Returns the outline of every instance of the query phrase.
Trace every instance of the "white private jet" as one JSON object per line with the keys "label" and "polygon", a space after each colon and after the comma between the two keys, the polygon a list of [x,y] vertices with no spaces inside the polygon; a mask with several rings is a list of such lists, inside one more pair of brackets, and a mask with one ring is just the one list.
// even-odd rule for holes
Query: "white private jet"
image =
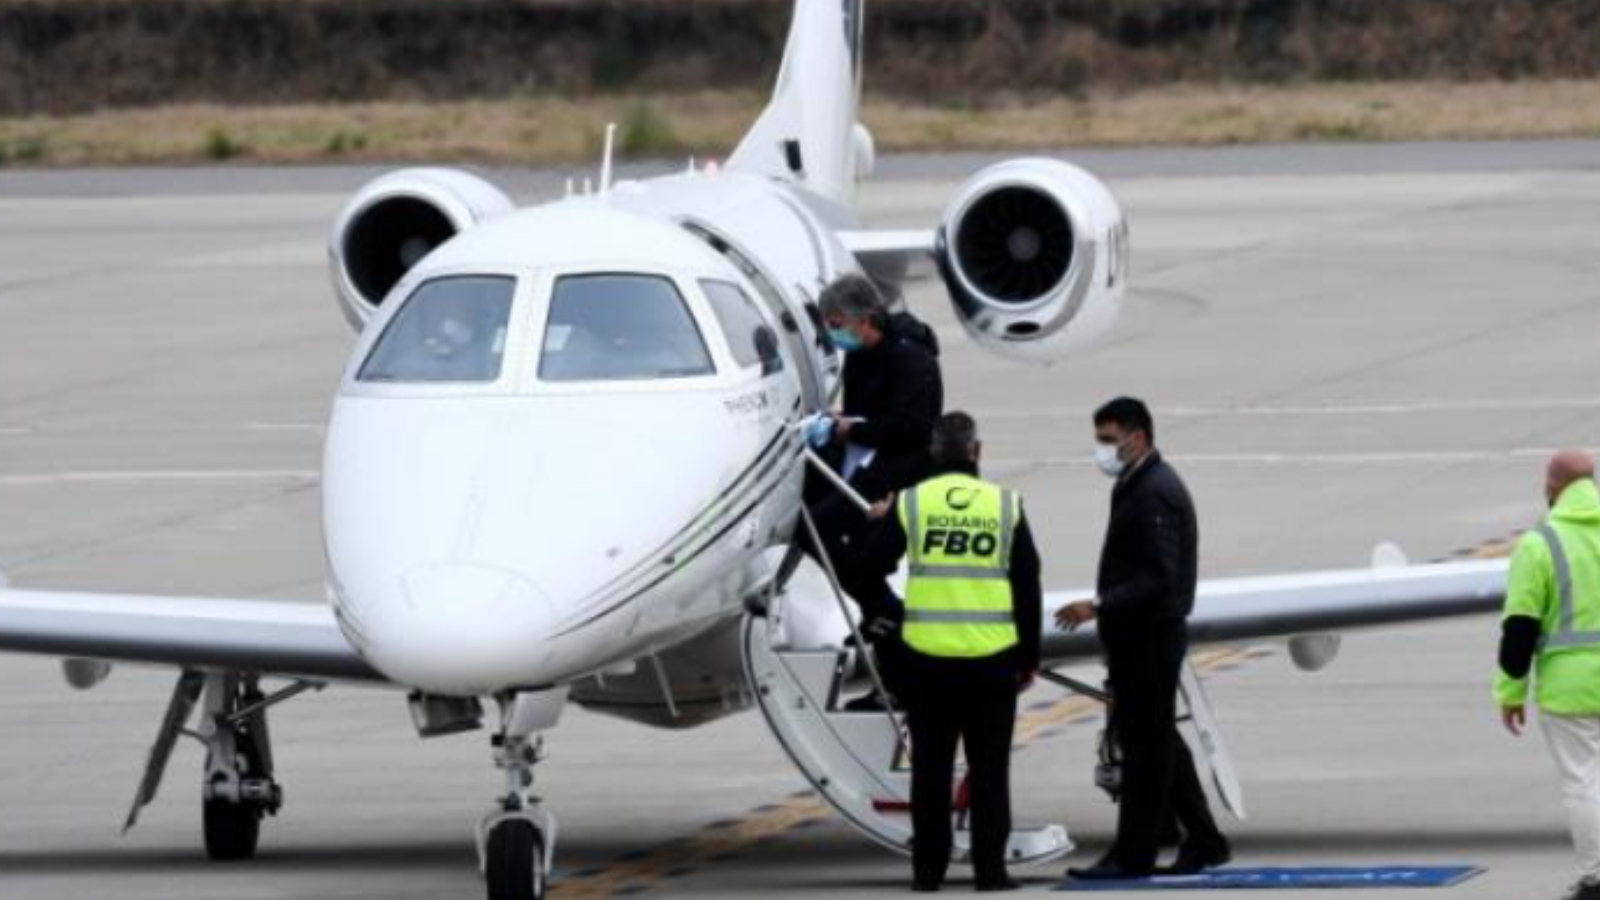
{"label": "white private jet", "polygon": [[[1112,194],[1088,172],[1054,159],[1017,159],[980,172],[960,188],[937,228],[923,232],[864,231],[851,208],[854,184],[873,169],[873,138],[858,121],[861,0],[798,0],[774,99],[725,164],[642,182],[612,182],[608,157],[596,191],[519,211],[499,189],[466,172],[432,168],[395,171],[361,189],[331,232],[332,273],[343,312],[360,334],[331,415],[323,478],[329,605],[0,590],[0,650],[59,656],[74,686],[92,688],[116,662],[170,666],[180,673],[127,825],[154,797],[178,736],[196,732],[208,750],[202,776],[205,844],[214,859],[252,857],[263,818],[281,805],[265,715],[270,707],[328,682],[374,682],[404,692],[423,738],[480,726],[483,696],[495,700],[494,759],[508,781],[503,799],[477,829],[478,848],[490,898],[543,898],[555,844],[554,820],[529,792],[542,741],[567,703],[663,727],[691,727],[756,706],[815,790],[867,837],[904,852],[910,839],[902,732],[893,715],[842,711],[837,696],[871,669],[848,648],[849,612],[815,568],[794,565],[806,455],[799,425],[835,397],[840,363],[820,323],[815,294],[838,275],[863,270],[893,292],[913,269],[937,266],[967,333],[983,348],[1026,361],[1053,361],[1085,346],[1111,326],[1125,289],[1130,246],[1124,217]],[[1196,645],[1286,640],[1302,668],[1327,665],[1343,630],[1491,611],[1503,596],[1504,563],[1471,562],[1206,582],[1191,625]],[[1018,831],[1010,849],[1016,861],[1051,859],[1072,847],[1062,827]],[[1098,654],[1092,634],[1045,636],[1046,665],[1057,667]],[[1203,742],[1226,803],[1239,810],[1238,788],[1213,733]],[[1192,669],[1184,681],[1193,720],[1209,732],[1210,713]],[[1082,592],[1049,594],[1047,613]]]}

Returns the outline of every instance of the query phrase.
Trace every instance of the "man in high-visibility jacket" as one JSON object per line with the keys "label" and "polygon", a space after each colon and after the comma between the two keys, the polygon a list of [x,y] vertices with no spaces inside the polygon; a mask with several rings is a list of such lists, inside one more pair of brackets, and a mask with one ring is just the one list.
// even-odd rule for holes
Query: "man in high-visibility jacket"
{"label": "man in high-visibility jacket", "polygon": [[1570,895],[1575,900],[1600,900],[1600,493],[1596,486],[1593,459],[1583,451],[1567,450],[1554,456],[1547,471],[1546,499],[1552,509],[1547,521],[1521,538],[1511,560],[1495,690],[1505,727],[1515,736],[1523,731],[1530,676],[1534,684],[1541,723],[1563,782],[1563,795],[1579,865],[1579,882]]}
{"label": "man in high-visibility jacket", "polygon": [[944,881],[951,855],[954,764],[958,742],[966,751],[975,886],[980,891],[1011,890],[1018,886],[1007,874],[1005,855],[1011,827],[1009,769],[1018,693],[1030,683],[1039,664],[1042,606],[1039,559],[1018,494],[978,478],[980,444],[974,419],[958,411],[942,417],[935,429],[932,446],[936,475],[874,509],[885,522],[874,542],[880,560],[898,560],[903,553],[911,569],[905,590],[902,637],[907,649],[904,680],[912,748],[913,890],[937,891]]}

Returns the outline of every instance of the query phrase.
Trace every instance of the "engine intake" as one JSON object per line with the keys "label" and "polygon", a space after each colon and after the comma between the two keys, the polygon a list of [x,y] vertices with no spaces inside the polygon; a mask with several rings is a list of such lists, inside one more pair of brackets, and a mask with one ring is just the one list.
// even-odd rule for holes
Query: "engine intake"
{"label": "engine intake", "polygon": [[365,185],[345,207],[330,234],[329,253],[332,277],[342,312],[353,328],[360,329],[409,270],[444,242],[484,221],[513,210],[513,203],[497,188],[471,173],[451,169],[419,168],[389,173]]}
{"label": "engine intake", "polygon": [[956,261],[976,289],[1001,303],[1030,304],[1057,286],[1067,274],[1073,258],[1073,235],[1071,222],[1066,212],[1047,195],[1024,187],[1004,187],[977,198],[961,221],[956,232]]}
{"label": "engine intake", "polygon": [[1075,166],[1049,159],[1021,159],[991,167],[970,179],[946,212],[939,233],[937,257],[958,316],[967,332],[984,348],[1026,361],[1050,363],[1087,344],[1109,329],[1121,304],[1128,264],[1127,225],[1119,205],[1102,182]]}

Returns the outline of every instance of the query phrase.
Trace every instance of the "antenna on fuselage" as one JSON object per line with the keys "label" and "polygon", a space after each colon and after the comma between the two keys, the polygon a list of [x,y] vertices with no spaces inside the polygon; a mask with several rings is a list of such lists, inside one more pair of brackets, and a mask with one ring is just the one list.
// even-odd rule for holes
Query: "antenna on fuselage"
{"label": "antenna on fuselage", "polygon": [[616,122],[607,123],[605,134],[599,181],[599,193],[603,195],[610,192],[613,179],[613,159],[615,146]]}

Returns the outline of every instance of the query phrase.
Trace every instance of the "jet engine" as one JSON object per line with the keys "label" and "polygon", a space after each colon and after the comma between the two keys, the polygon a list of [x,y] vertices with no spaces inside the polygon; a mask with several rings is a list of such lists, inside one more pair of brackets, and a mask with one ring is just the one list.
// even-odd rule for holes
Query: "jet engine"
{"label": "jet engine", "polygon": [[1111,328],[1122,301],[1129,267],[1128,227],[1121,208],[1106,186],[1092,175],[1068,163],[1030,157],[998,164],[975,175],[963,186],[941,220],[935,255],[960,321],[969,335],[984,348],[1019,360],[1048,364],[1082,348]]}
{"label": "jet engine", "polygon": [[359,331],[399,281],[415,265],[444,242],[486,220],[513,210],[514,205],[502,191],[475,175],[463,171],[438,168],[412,168],[386,174],[365,185],[345,207],[337,219],[329,239],[331,273],[343,315]]}

